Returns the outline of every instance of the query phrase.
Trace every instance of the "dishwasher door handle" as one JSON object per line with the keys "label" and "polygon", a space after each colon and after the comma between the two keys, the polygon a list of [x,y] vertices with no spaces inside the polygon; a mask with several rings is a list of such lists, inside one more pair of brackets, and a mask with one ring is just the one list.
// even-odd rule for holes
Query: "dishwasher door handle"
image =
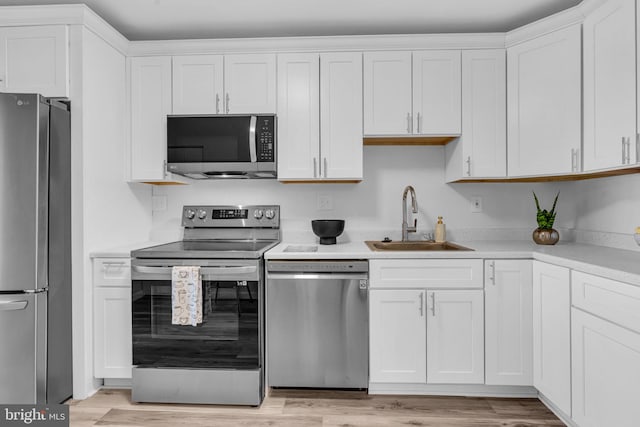
{"label": "dishwasher door handle", "polygon": [[368,274],[348,273],[341,274],[319,273],[278,273],[280,274],[267,273],[267,279],[276,280],[298,280],[302,279],[307,280],[364,280],[368,279]]}

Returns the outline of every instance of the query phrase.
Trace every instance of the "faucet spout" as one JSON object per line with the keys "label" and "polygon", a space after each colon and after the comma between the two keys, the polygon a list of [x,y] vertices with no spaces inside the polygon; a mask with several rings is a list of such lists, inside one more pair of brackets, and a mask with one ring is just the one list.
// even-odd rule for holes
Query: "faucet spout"
{"label": "faucet spout", "polygon": [[412,186],[408,186],[403,190],[402,201],[402,213],[403,217],[402,228],[402,241],[408,241],[408,232],[416,232],[417,228],[417,219],[414,219],[413,226],[409,226],[408,221],[407,210],[407,206],[406,202],[408,194],[412,195],[411,196],[412,211],[414,214],[418,213],[417,200],[414,188]]}

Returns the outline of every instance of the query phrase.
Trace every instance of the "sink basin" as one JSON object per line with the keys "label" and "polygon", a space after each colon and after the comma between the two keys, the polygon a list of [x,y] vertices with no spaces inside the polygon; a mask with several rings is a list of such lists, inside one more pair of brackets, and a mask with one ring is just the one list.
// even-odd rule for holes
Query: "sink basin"
{"label": "sink basin", "polygon": [[419,241],[392,241],[388,242],[378,241],[365,241],[366,245],[373,251],[472,251],[474,250],[451,242]]}

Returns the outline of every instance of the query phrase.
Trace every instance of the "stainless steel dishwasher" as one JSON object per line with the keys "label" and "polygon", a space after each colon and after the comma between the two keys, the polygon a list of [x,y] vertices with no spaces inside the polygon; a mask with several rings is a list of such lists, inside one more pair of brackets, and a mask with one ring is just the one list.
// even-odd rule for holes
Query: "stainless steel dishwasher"
{"label": "stainless steel dishwasher", "polygon": [[302,260],[267,261],[266,312],[267,382],[270,387],[351,388],[368,388],[368,261],[356,260],[320,260],[316,261]]}

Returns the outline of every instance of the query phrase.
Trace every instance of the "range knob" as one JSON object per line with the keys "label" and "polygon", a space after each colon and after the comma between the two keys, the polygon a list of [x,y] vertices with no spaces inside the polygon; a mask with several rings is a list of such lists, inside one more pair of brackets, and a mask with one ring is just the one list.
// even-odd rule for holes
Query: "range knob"
{"label": "range knob", "polygon": [[267,209],[265,212],[265,217],[268,219],[273,219],[275,215],[275,211],[271,209]]}
{"label": "range knob", "polygon": [[200,209],[197,214],[198,218],[202,220],[204,220],[206,218],[207,214],[205,210]]}
{"label": "range knob", "polygon": [[195,212],[195,211],[191,209],[187,209],[185,212],[185,217],[190,220],[194,218],[196,213]]}
{"label": "range knob", "polygon": [[260,209],[259,209],[254,212],[254,218],[257,219],[261,219],[263,216],[263,211]]}

